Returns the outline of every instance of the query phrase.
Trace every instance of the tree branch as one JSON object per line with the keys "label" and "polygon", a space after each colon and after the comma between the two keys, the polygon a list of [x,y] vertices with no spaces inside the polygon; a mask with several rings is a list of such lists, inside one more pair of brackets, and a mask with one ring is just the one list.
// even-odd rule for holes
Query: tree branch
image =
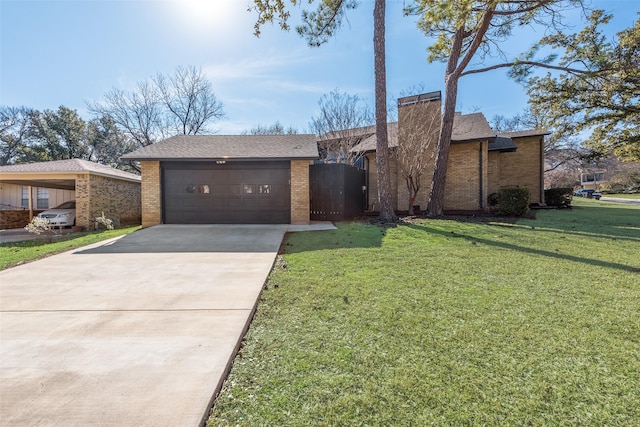
{"label": "tree branch", "polygon": [[456,74],[460,77],[465,74],[463,72],[468,65],[483,41],[492,19],[496,5],[490,5],[483,16],[472,42],[469,46],[467,51],[461,62],[457,66],[454,72]]}
{"label": "tree branch", "polygon": [[[536,66],[542,68],[564,71],[575,74],[585,74],[591,71],[569,68],[560,66],[556,66],[535,61],[513,61],[515,62],[499,64],[483,68],[465,71],[460,74],[461,77],[466,75],[480,73],[500,68],[504,68],[516,66],[521,65],[525,65]],[[611,70],[599,70],[599,72],[606,71],[613,71]]]}

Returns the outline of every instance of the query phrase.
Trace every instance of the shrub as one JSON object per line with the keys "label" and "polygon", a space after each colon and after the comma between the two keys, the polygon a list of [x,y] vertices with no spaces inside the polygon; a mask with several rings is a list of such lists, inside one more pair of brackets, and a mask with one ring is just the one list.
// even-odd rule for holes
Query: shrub
{"label": "shrub", "polygon": [[498,190],[498,205],[500,209],[500,213],[509,216],[522,216],[526,215],[529,209],[530,193],[528,189],[523,187],[508,187]]}
{"label": "shrub", "polygon": [[568,206],[571,204],[573,193],[573,189],[564,187],[562,188],[553,188],[545,190],[544,193],[545,201],[548,206],[555,206],[557,207]]}
{"label": "shrub", "polygon": [[48,220],[37,216],[34,216],[29,224],[28,224],[23,228],[30,233],[38,235],[52,231],[52,226]]}
{"label": "shrub", "polygon": [[34,216],[29,224],[24,227],[24,229],[33,234],[39,235],[43,234],[45,237],[45,242],[50,243],[53,241],[53,236],[55,233],[55,229],[47,219],[36,216]]}
{"label": "shrub", "polygon": [[105,215],[103,211],[101,216],[95,218],[95,228],[97,229],[101,227],[104,227],[109,230],[113,230],[114,228],[113,221],[110,219],[105,217]]}

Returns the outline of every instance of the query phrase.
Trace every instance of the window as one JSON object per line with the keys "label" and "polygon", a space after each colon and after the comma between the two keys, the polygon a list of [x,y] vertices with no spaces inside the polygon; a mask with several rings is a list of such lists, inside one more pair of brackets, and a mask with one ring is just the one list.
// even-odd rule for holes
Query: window
{"label": "window", "polygon": [[268,184],[261,184],[263,185],[258,185],[258,193],[261,194],[270,194],[271,192],[271,186]]}
{"label": "window", "polygon": [[37,188],[37,209],[48,209],[49,207],[49,196],[48,189],[44,188]]}
{"label": "window", "polygon": [[581,180],[583,183],[586,182],[593,182],[604,181],[604,173],[594,173],[592,174],[582,174],[581,176]]}
{"label": "window", "polygon": [[21,207],[26,208],[30,207],[29,206],[29,196],[30,198],[29,191],[29,187],[25,186],[22,187]]}

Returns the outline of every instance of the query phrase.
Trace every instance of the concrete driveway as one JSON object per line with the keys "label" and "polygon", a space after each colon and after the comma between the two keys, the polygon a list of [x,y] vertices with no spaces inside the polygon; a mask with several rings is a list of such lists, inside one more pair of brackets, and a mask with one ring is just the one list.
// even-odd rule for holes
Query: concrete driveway
{"label": "concrete driveway", "polygon": [[[202,422],[231,362],[250,319],[285,232],[296,226],[208,225],[196,226],[164,225],[141,230],[127,236],[51,257],[0,272],[0,426],[62,425],[67,426],[107,425],[118,426],[196,426]],[[309,229],[325,229],[333,226],[321,225]]]}

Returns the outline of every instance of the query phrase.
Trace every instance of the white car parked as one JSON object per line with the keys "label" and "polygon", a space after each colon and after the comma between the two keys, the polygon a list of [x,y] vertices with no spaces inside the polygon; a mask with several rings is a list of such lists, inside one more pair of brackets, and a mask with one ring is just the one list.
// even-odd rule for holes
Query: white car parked
{"label": "white car parked", "polygon": [[53,226],[57,226],[61,227],[66,226],[71,226],[75,225],[76,211],[76,205],[75,201],[67,201],[56,207],[45,211],[39,214],[38,217],[45,219]]}

